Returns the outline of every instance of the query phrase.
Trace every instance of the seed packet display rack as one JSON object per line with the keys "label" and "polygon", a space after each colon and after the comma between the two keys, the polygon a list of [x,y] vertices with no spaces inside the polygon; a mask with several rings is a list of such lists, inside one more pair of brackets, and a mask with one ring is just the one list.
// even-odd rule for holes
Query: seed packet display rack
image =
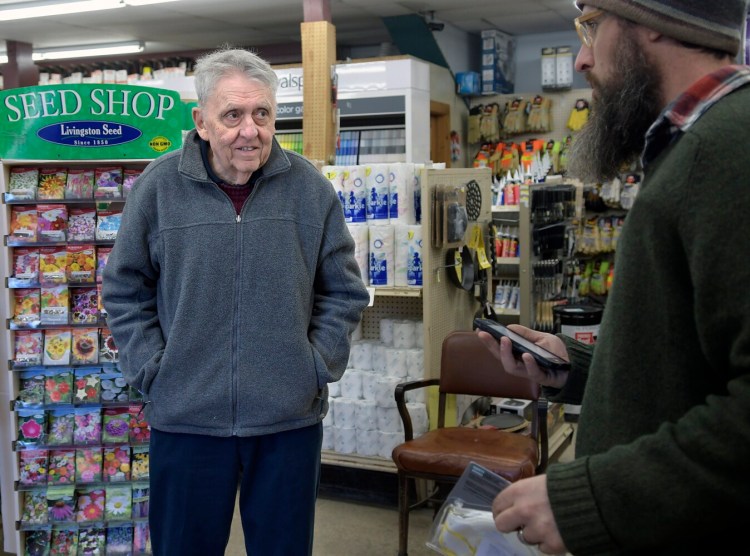
{"label": "seed packet display rack", "polygon": [[[79,542],[115,547],[114,543],[126,544],[135,535],[141,535],[140,543],[147,536],[148,426],[140,412],[139,396],[127,388],[119,373],[116,348],[107,338],[106,321],[98,305],[72,315],[76,307],[67,304],[68,315],[52,324],[17,319],[16,303],[24,297],[18,290],[43,292],[42,274],[50,269],[40,257],[38,278],[16,277],[16,250],[67,252],[68,261],[82,245],[91,248],[83,275],[89,280],[100,262],[91,254],[112,246],[115,238],[104,233],[90,241],[79,241],[47,236],[30,243],[11,231],[12,213],[20,207],[38,208],[42,205],[60,205],[69,215],[79,208],[100,215],[121,210],[126,198],[88,196],[74,199],[23,199],[9,192],[10,177],[14,168],[50,169],[57,168],[94,171],[109,167],[136,172],[143,169],[151,159],[75,160],[4,160],[0,161],[0,183],[3,197],[0,230],[5,242],[0,250],[5,287],[0,298],[0,310],[6,319],[6,331],[0,339],[0,361],[7,361],[8,373],[0,387],[0,425],[0,456],[4,551],[28,555],[47,540],[67,549]],[[57,355],[54,338],[60,336],[66,357],[75,349],[65,335],[87,339],[84,330],[91,334],[84,350],[95,352],[94,362],[58,365],[44,354]],[[72,272],[56,277],[72,298],[83,299],[82,291],[93,291],[93,299],[98,301],[97,280],[80,282]],[[28,334],[40,343],[41,361],[26,361],[17,352],[17,336]],[[70,423],[79,434],[65,432]],[[108,494],[111,504],[107,505],[104,494]]]}

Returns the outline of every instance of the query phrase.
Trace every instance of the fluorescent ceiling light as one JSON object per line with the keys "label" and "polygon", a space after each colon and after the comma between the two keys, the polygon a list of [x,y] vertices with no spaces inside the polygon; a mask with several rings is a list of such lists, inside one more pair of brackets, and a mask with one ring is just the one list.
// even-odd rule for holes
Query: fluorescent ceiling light
{"label": "fluorescent ceiling light", "polygon": [[8,63],[8,56],[4,54],[0,54],[0,64],[4,64]]}
{"label": "fluorescent ceiling light", "polygon": [[52,49],[43,49],[37,50],[32,53],[32,60],[38,61],[64,59],[124,54],[136,53],[144,50],[144,43],[135,41],[136,42],[128,42],[88,45],[64,47]]}
{"label": "fluorescent ceiling light", "polygon": [[19,2],[0,5],[0,21],[4,21],[87,12],[97,11],[134,6],[171,2],[177,0],[38,0],[29,2]]}

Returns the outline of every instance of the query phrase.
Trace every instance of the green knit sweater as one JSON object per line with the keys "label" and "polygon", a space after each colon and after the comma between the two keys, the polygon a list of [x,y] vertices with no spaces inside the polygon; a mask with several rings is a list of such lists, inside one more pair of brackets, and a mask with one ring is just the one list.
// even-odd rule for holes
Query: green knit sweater
{"label": "green knit sweater", "polygon": [[569,384],[555,399],[575,401],[575,390],[585,387],[574,462],[549,466],[547,484],[553,512],[567,548],[574,554],[715,554],[718,542],[746,551],[745,533],[750,522],[750,159],[750,87],[745,86],[719,101],[649,166],[637,200],[626,219],[615,259],[616,277],[606,307],[593,357],[587,348],[566,339],[573,364]]}

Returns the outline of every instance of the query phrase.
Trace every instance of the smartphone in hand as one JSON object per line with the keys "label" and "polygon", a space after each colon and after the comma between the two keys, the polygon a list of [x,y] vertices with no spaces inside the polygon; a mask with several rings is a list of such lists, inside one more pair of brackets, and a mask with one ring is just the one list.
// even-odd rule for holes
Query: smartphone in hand
{"label": "smartphone in hand", "polygon": [[539,366],[552,371],[566,371],[570,369],[570,364],[563,359],[517,334],[501,324],[489,319],[484,319],[476,318],[474,322],[475,327],[489,333],[498,340],[504,336],[511,340],[513,353],[519,358],[524,352],[532,355]]}

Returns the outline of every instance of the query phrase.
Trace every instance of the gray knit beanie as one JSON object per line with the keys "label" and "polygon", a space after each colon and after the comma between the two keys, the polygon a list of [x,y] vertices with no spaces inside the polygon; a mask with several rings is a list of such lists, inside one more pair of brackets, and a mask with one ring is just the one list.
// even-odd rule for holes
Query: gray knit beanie
{"label": "gray knit beanie", "polygon": [[748,0],[576,0],[576,6],[582,10],[584,5],[599,8],[659,32],[673,39],[726,52],[736,57],[740,47],[743,26],[747,13]]}

